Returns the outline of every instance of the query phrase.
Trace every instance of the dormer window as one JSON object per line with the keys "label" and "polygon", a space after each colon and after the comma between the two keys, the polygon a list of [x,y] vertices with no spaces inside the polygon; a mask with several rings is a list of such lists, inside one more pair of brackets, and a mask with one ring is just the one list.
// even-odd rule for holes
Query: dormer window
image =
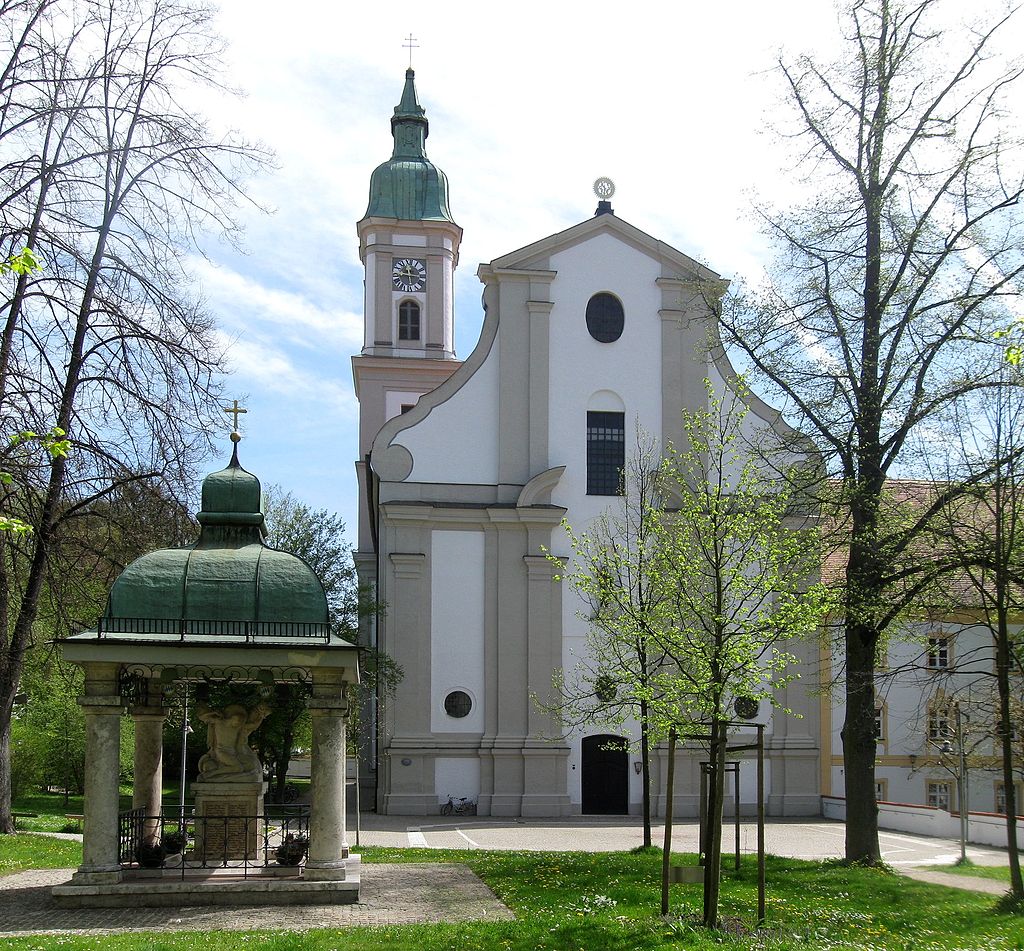
{"label": "dormer window", "polygon": [[398,340],[403,341],[420,341],[420,305],[414,301],[404,301],[399,305],[398,318]]}

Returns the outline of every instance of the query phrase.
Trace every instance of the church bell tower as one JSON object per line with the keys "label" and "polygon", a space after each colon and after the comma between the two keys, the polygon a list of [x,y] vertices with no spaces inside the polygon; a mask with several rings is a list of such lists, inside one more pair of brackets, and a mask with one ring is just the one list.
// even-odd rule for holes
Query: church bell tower
{"label": "church bell tower", "polygon": [[448,205],[448,182],[444,173],[426,158],[425,143],[430,126],[417,97],[414,72],[410,67],[407,71],[401,100],[392,117],[393,155],[372,172],[368,208],[357,228],[360,241],[360,256],[365,268],[364,355],[452,361],[455,357],[453,335],[453,278],[462,231],[452,218]]}
{"label": "church bell tower", "polygon": [[377,167],[371,174],[367,212],[357,225],[360,256],[365,269],[364,338],[360,354],[352,358],[355,390],[360,406],[359,458],[356,464],[361,496],[357,558],[361,580],[370,581],[375,571],[375,545],[371,515],[372,481],[365,462],[375,436],[387,420],[413,407],[420,397],[445,381],[459,365],[454,350],[454,277],[462,231],[452,218],[448,202],[448,182],[444,172],[427,159],[425,145],[430,125],[418,100],[413,69],[407,69],[401,98],[390,121],[394,148],[390,159]]}

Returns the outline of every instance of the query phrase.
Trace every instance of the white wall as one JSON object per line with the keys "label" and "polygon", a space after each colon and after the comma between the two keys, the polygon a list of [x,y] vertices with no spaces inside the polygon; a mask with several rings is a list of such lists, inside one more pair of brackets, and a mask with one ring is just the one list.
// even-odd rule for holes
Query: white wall
{"label": "white wall", "polygon": [[[576,531],[583,531],[605,508],[621,509],[620,498],[586,495],[586,410],[607,408],[612,393],[621,401],[625,415],[627,460],[636,448],[636,420],[655,437],[661,432],[661,291],[654,283],[661,273],[660,263],[603,232],[552,256],[549,266],[558,273],[550,288],[554,305],[550,314],[549,465],[567,467],[551,498],[553,503],[568,508],[567,517]],[[593,294],[604,291],[616,295],[623,303],[625,318],[623,334],[615,343],[601,343],[590,337],[585,320],[586,305]],[[586,633],[586,623],[575,616],[584,606],[567,585],[563,595],[563,632],[569,637]],[[553,540],[557,552],[568,553],[567,543],[560,531]]]}
{"label": "white wall", "polygon": [[[434,593],[431,603],[431,731],[438,733],[482,732],[484,727],[484,537],[481,531],[433,531],[431,537],[431,589]],[[453,690],[464,690],[473,700],[471,712],[464,718],[453,718],[444,711],[444,697]]]}
{"label": "white wall", "polygon": [[407,481],[412,482],[492,485],[498,482],[498,340],[497,336],[488,355],[469,381],[447,401],[433,408],[419,424],[398,434],[393,444],[405,446],[413,456],[414,467]]}
{"label": "white wall", "polygon": [[[879,828],[901,831],[936,837],[960,839],[960,817],[948,812],[923,806],[884,803],[879,806]],[[981,813],[971,813],[968,818],[968,842],[1006,848],[1007,841],[1004,817]],[[828,818],[846,821],[846,801],[840,797],[823,797],[823,815]],[[1019,847],[1024,848],[1024,821],[1019,821],[1017,829]]]}
{"label": "white wall", "polygon": [[459,798],[466,798],[475,801],[479,799],[480,785],[480,760],[475,757],[438,757],[435,761],[435,788],[440,805],[446,803],[449,796],[458,804]]}

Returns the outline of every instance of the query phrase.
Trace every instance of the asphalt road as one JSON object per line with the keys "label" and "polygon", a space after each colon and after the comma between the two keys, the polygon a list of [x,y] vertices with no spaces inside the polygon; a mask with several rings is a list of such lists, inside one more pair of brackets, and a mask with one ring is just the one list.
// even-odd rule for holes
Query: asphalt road
{"label": "asphalt road", "polygon": [[[359,839],[362,844],[399,847],[455,848],[462,849],[623,851],[642,844],[642,825],[639,817],[575,817],[567,819],[500,819],[484,817],[384,816],[363,813]],[[805,859],[840,858],[844,850],[844,824],[819,818],[803,820],[769,820],[766,824],[765,845],[767,853]],[[879,837],[884,861],[894,866],[947,865],[959,859],[959,841],[925,837],[908,833],[881,831]],[[696,821],[676,821],[673,827],[673,852],[697,852],[698,831]],[[1006,865],[1006,852],[986,846],[969,845],[967,856],[980,865]],[[756,824],[743,822],[740,828],[740,852],[756,852]],[[734,847],[734,826],[727,824],[724,831],[724,849],[730,853]],[[656,845],[661,843],[664,827],[659,823],[652,829]],[[349,841],[355,844],[354,816],[349,816]]]}

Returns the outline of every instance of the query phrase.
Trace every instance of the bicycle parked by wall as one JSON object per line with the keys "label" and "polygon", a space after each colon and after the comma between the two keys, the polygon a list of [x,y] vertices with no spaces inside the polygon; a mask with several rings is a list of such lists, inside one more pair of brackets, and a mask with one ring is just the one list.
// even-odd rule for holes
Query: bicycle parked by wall
{"label": "bicycle parked by wall", "polygon": [[448,801],[440,807],[440,812],[442,816],[459,815],[477,815],[477,802],[466,797],[455,799],[449,796]]}

